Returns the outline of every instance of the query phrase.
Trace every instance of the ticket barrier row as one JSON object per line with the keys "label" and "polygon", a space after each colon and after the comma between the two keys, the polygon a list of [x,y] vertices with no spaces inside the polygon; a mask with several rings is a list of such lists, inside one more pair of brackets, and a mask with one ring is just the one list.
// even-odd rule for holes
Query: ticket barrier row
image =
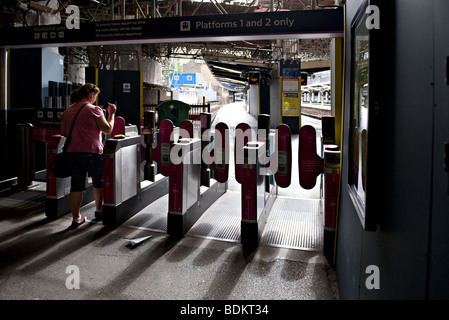
{"label": "ticket barrier row", "polygon": [[[252,140],[251,135],[244,132],[251,132],[249,125],[243,123],[236,126],[236,160],[236,179],[241,185],[241,242],[244,247],[253,248],[257,246],[277,191],[277,187],[287,188],[291,183],[291,173],[292,157],[291,134],[290,128],[284,124],[278,125],[273,133],[269,129],[269,115],[263,115],[258,116],[258,134],[256,140]],[[307,125],[300,128],[299,141],[298,160],[300,185],[305,189],[312,189],[315,185],[319,175],[324,174],[324,254],[331,261],[334,251],[335,237],[336,231],[340,176],[340,151],[337,145],[330,143],[323,143],[323,158],[317,154],[316,137],[316,131],[312,126]],[[239,165],[238,156],[242,157]],[[239,156],[238,150],[242,150]]]}
{"label": "ticket barrier row", "polygon": [[[145,112],[143,132],[145,153],[147,161],[144,167],[144,181],[140,180],[141,154],[141,137],[137,135],[108,139],[105,144],[104,161],[104,226],[116,227],[155,200],[168,193],[169,195],[167,231],[171,236],[183,236],[199,218],[227,189],[229,155],[226,151],[229,145],[228,126],[222,122],[215,127],[219,139],[215,139],[215,148],[211,151],[207,150],[210,145],[212,135],[210,129],[210,114],[205,113],[201,114],[201,139],[193,138],[193,124],[189,121],[184,121],[179,128],[175,128],[170,120],[163,120],[157,134],[154,125],[154,112]],[[244,247],[253,247],[257,246],[270,210],[276,196],[278,187],[287,188],[291,182],[291,129],[285,124],[279,124],[274,132],[269,129],[269,115],[259,115],[257,135],[254,140],[251,128],[245,122],[236,126],[235,155],[235,169],[236,179],[241,185],[241,241]],[[336,145],[326,145],[323,159],[316,154],[316,130],[310,126],[305,126],[300,129],[299,150],[299,178],[301,186],[306,189],[314,188],[318,174],[325,173],[325,238],[331,239],[335,231],[339,176],[339,151]],[[67,198],[70,186],[70,180],[51,177],[51,170],[47,170],[47,217],[58,217],[70,211]],[[48,163],[61,150],[64,142],[64,137],[52,137],[49,146]],[[83,198],[83,204],[94,200],[88,196]],[[214,178],[211,178],[210,167],[214,170]],[[158,145],[154,146],[155,139],[159,141]],[[325,244],[334,242],[325,240]]]}
{"label": "ticket barrier row", "polygon": [[[103,184],[104,201],[103,210],[103,224],[108,227],[115,228],[154,201],[169,193],[168,233],[175,236],[182,236],[197,220],[208,207],[227,190],[228,162],[224,157],[226,153],[213,151],[203,152],[204,148],[209,147],[213,135],[210,130],[210,113],[201,114],[201,132],[203,139],[193,138],[193,125],[191,121],[185,120],[177,129],[169,119],[161,122],[159,130],[156,130],[154,112],[150,111],[144,113],[143,142],[134,126],[133,130],[126,130],[125,134],[106,140],[103,158],[104,179]],[[65,139],[61,136],[52,136],[48,145],[47,168],[47,196],[46,215],[51,218],[57,218],[70,212],[69,198],[70,188],[70,178],[56,178],[49,168],[56,154],[62,151]],[[220,142],[224,150],[228,143],[228,127],[221,122],[214,128],[221,133]],[[86,178],[86,190],[82,205],[93,201],[92,184]],[[143,169],[143,179],[141,179],[141,167],[142,159],[147,159]],[[209,164],[204,163],[203,154],[208,154]],[[210,167],[214,169],[214,178],[211,178]],[[142,148],[146,157],[141,157]],[[173,157],[179,162],[172,162]]]}
{"label": "ticket barrier row", "polygon": [[[167,232],[173,236],[183,236],[199,218],[227,189],[229,155],[227,149],[229,145],[228,126],[222,122],[215,126],[215,146],[211,152],[205,152],[211,141],[210,128],[210,114],[204,113],[201,117],[201,139],[193,138],[193,125],[189,120],[181,123],[179,137],[174,139],[173,132],[175,128],[170,120],[161,121],[160,127],[159,146],[153,149],[154,159],[162,173],[169,176],[169,204]],[[270,130],[270,115],[259,115],[257,135],[254,140],[252,131],[248,124],[242,123],[236,127],[235,148],[235,169],[236,179],[241,185],[241,242],[244,247],[251,248],[257,246],[268,216],[275,199],[278,187],[287,188],[291,183],[292,149],[290,128],[284,124],[278,125],[275,130]],[[336,227],[338,192],[340,174],[339,170],[340,152],[337,145],[324,144],[324,158],[319,157],[316,152],[316,132],[312,126],[305,126],[300,129],[299,146],[299,183],[305,189],[314,188],[318,175],[324,173],[325,191],[324,251],[328,257],[333,251],[334,236]],[[211,178],[209,167],[213,168],[215,180]]]}
{"label": "ticket barrier row", "polygon": [[[109,227],[116,227],[155,200],[168,193],[169,197],[167,225],[167,232],[170,236],[179,237],[184,235],[214,201],[218,199],[227,190],[228,166],[217,168],[215,157],[215,150],[204,152],[208,138],[194,138],[193,125],[189,120],[183,121],[179,127],[175,127],[172,121],[168,119],[161,121],[156,139],[152,135],[154,128],[154,111],[144,112],[143,145],[147,161],[143,169],[145,181],[140,184],[140,190],[138,185],[140,170],[135,169],[140,167],[140,139],[132,137],[126,137],[122,139],[111,139],[106,141],[104,159],[104,192],[103,223]],[[211,161],[210,165],[215,171],[215,179],[202,175],[203,157],[207,153]],[[202,132],[210,135],[210,114],[201,114]],[[217,125],[214,129],[223,132],[222,144],[226,143],[227,126],[222,123]],[[159,144],[154,146],[155,139]],[[141,185],[146,182],[146,186]]]}

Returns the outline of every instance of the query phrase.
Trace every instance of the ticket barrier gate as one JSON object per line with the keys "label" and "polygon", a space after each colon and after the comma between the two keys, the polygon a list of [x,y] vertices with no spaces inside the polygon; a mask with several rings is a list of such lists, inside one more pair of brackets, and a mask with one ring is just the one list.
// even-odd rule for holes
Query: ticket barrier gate
{"label": "ticket barrier gate", "polygon": [[337,223],[337,218],[340,178],[340,151],[338,145],[328,144],[323,144],[324,152],[324,157],[322,158],[316,154],[316,130],[311,126],[307,125],[300,128],[299,141],[299,153],[298,157],[299,167],[299,181],[301,186],[306,189],[310,189],[315,186],[318,175],[324,173],[324,238],[323,249],[325,257],[332,262],[335,250],[334,248]]}
{"label": "ticket barrier gate", "polygon": [[[141,147],[142,139],[141,135],[127,136],[108,139],[105,144],[103,160],[103,173],[104,177],[103,188],[104,199],[103,212],[103,223],[106,227],[115,228],[153,202],[168,193],[168,177],[162,174],[156,173],[154,169],[153,158],[154,150],[152,143],[154,138],[155,128],[153,127],[154,121],[145,119],[143,132],[144,140],[147,144],[147,162],[144,168],[144,179],[142,179],[141,164],[142,164]],[[167,138],[163,135],[163,139]]]}
{"label": "ticket barrier gate", "polygon": [[[242,213],[241,226],[241,242],[244,248],[251,249],[257,247],[267,219],[276,196],[278,187],[287,188],[291,182],[291,133],[290,129],[287,125],[283,124],[278,125],[273,134],[269,128],[269,115],[259,115],[258,123],[259,131],[257,141],[252,141],[251,134],[246,133],[251,130],[247,124],[239,124],[236,128],[236,156],[235,160],[236,172],[236,179],[241,185],[241,209]],[[243,160],[239,163],[238,159]],[[241,150],[241,154],[237,153]]]}
{"label": "ticket barrier gate", "polygon": [[[173,144],[170,151],[169,208],[167,224],[167,233],[174,238],[182,237],[214,202],[227,191],[228,167],[227,149],[228,143],[228,126],[223,123],[218,123],[215,128],[215,147],[210,153],[207,149],[210,144],[204,143],[210,141],[210,113],[201,113],[200,118],[202,139],[193,138],[193,126],[189,120],[183,121],[180,126],[179,140]],[[210,178],[210,172],[205,166],[209,165],[214,171],[214,178]],[[162,127],[164,121],[170,121],[167,125],[171,124],[170,120],[165,119],[161,123]]]}
{"label": "ticket barrier gate", "polygon": [[[51,220],[56,219],[70,212],[71,211],[70,206],[69,198],[71,182],[71,178],[59,178],[55,177],[54,172],[50,169],[56,154],[62,152],[66,137],[59,135],[54,135],[49,138],[47,146],[46,183],[46,196],[45,215]],[[86,190],[83,195],[83,199],[81,205],[84,205],[94,200],[91,180],[86,178]]]}

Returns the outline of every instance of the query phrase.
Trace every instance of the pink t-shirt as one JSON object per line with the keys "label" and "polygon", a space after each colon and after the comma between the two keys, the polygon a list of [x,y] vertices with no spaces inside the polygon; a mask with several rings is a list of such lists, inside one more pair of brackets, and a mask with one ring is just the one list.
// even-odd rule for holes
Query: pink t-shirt
{"label": "pink t-shirt", "polygon": [[[67,151],[70,152],[85,152],[103,154],[103,146],[101,136],[101,131],[97,125],[96,118],[104,116],[102,109],[99,107],[87,103],[81,111],[77,118],[72,134],[72,139]],[[62,121],[64,121],[65,129],[65,137],[69,134],[72,124],[77,112],[84,103],[80,102],[77,102],[62,113]]]}

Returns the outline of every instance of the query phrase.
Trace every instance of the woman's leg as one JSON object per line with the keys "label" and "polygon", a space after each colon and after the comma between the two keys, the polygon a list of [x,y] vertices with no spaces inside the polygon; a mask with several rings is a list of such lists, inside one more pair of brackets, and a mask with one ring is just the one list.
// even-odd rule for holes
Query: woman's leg
{"label": "woman's leg", "polygon": [[94,187],[93,189],[95,202],[96,207],[96,211],[101,211],[103,202],[103,188],[98,188]]}
{"label": "woman's leg", "polygon": [[84,169],[81,159],[81,155],[77,153],[69,153],[70,157],[69,157],[71,168],[71,188],[69,198],[70,208],[72,213],[73,219],[72,224],[69,229],[73,230],[86,221],[86,217],[81,216],[80,212],[80,208],[82,203],[83,197],[83,193],[85,189],[86,173],[87,175],[86,169]]}
{"label": "woman's leg", "polygon": [[83,197],[83,192],[81,191],[73,191],[71,192],[70,193],[69,199],[70,201],[70,208],[72,213],[73,219],[74,220],[78,219],[81,215],[80,214],[80,209]]}
{"label": "woman's leg", "polygon": [[102,219],[103,194],[103,159],[102,155],[96,154],[91,154],[92,160],[91,165],[89,168],[89,173],[92,178],[92,182],[95,202],[96,209],[95,214],[96,219]]}

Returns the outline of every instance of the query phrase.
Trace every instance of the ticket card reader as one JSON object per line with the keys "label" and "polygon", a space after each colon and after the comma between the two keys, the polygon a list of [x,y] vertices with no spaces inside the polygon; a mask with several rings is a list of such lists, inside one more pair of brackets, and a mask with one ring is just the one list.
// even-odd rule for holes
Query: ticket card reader
{"label": "ticket card reader", "polygon": [[140,188],[139,170],[136,169],[140,167],[140,140],[138,136],[133,137],[126,137],[122,139],[111,139],[107,140],[104,150],[104,202],[106,206],[114,205],[116,206],[121,204],[125,201],[136,195]]}
{"label": "ticket card reader", "polygon": [[168,179],[160,175],[156,175],[154,181],[141,179],[141,135],[108,139],[105,143],[103,162],[103,192],[104,196],[103,215],[103,223],[106,227],[115,228],[157,199],[168,193]]}
{"label": "ticket card reader", "polygon": [[[45,214],[50,219],[56,219],[70,212],[70,207],[69,198],[71,183],[71,177],[65,178],[59,178],[55,177],[54,173],[51,169],[51,166],[57,153],[61,153],[66,138],[60,135],[54,135],[49,138],[47,146],[47,158],[46,171],[47,177],[46,182],[46,199]],[[81,205],[84,205],[94,200],[92,188],[92,185],[86,177],[86,190],[83,195],[83,199]]]}

